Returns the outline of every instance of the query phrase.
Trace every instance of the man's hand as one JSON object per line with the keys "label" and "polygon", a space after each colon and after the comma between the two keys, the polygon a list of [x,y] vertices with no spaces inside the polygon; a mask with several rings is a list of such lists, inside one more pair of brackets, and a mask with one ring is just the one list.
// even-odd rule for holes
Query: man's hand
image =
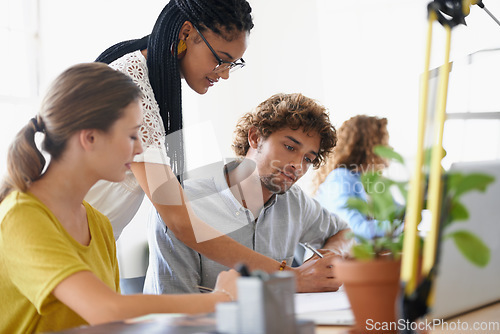
{"label": "man's hand", "polygon": [[335,276],[334,260],[340,257],[331,251],[326,249],[320,249],[319,251],[324,257],[320,258],[316,255],[310,258],[300,266],[292,269],[294,270],[296,281],[296,292],[316,292],[337,291],[342,284]]}

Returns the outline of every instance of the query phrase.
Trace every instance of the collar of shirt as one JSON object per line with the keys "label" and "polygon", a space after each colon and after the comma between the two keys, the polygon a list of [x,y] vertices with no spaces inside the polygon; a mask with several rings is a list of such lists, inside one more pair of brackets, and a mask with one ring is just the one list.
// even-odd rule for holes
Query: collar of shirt
{"label": "collar of shirt", "polygon": [[[224,169],[225,171],[224,165],[218,174],[214,176],[214,180],[215,186],[218,192],[223,199],[228,205],[228,206],[236,211],[244,212],[248,210],[235,198],[228,185],[226,181],[225,174]],[[274,194],[264,205],[264,209],[259,212],[261,213],[266,210],[277,202],[278,195]],[[227,163],[227,170],[230,171],[237,167],[240,162],[235,160]]]}

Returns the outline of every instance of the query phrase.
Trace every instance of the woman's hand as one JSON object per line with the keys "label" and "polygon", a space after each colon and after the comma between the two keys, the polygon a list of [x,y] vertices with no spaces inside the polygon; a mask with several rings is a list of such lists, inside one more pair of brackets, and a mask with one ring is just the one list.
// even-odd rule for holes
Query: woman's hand
{"label": "woman's hand", "polygon": [[227,301],[233,301],[237,300],[237,283],[236,285],[237,280],[240,275],[236,270],[232,269],[227,271],[220,272],[217,278],[216,284],[213,293],[217,293],[224,294],[226,297]]}

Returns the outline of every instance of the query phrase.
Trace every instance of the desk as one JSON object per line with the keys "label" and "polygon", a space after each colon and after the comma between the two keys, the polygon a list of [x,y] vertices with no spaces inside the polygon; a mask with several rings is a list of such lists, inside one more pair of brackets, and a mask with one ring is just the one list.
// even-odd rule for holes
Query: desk
{"label": "desk", "polygon": [[[431,333],[436,334],[467,333],[489,334],[494,333],[500,333],[500,301],[494,304],[472,312],[447,320],[450,325],[452,323],[457,324],[459,320],[462,323],[467,323],[470,328],[469,330],[453,330],[444,328],[432,330]],[[137,333],[188,333],[193,331],[176,331],[172,330],[168,331],[162,330],[161,322],[165,320],[160,317],[148,324],[141,326],[137,325],[120,323],[110,324],[73,329],[57,333],[77,334],[105,333]],[[351,327],[347,326],[316,326],[315,334],[345,334]],[[206,326],[206,329],[213,329],[215,319],[212,318],[199,322],[200,328]],[[490,324],[490,329],[479,330],[472,330],[473,323]]]}
{"label": "desk", "polygon": [[[496,333],[500,333],[500,302],[497,303],[447,320],[448,328],[444,325],[431,331],[431,333],[441,334],[462,333],[482,333],[487,334]],[[345,333],[352,327],[338,326],[316,326],[316,334],[336,334]],[[466,323],[470,330],[461,330],[457,329],[451,330],[452,326],[456,326],[460,323]],[[490,328],[482,330],[481,329],[475,330],[471,329],[475,322],[483,326],[490,326]]]}

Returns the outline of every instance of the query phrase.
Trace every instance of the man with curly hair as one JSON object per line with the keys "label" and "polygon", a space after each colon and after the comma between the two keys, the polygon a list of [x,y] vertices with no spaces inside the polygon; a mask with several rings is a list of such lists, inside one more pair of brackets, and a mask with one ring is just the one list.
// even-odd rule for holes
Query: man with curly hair
{"label": "man with curly hair", "polygon": [[[315,101],[300,94],[277,94],[264,101],[252,112],[245,114],[237,124],[233,146],[238,159],[227,164],[215,175],[208,178],[185,180],[185,191],[196,214],[217,230],[226,234],[247,247],[282,263],[276,270],[290,270],[295,273],[297,292],[334,291],[342,285],[336,278],[333,259],[346,253],[350,242],[346,236],[350,230],[347,224],[304,193],[295,183],[306,173],[310,166],[319,167],[336,144],[336,134],[325,108]],[[198,286],[214,287],[218,273],[227,268],[194,251],[175,238],[174,234],[166,228],[157,214],[148,229],[150,252],[150,264],[147,272],[144,293],[181,293],[198,292]],[[299,244],[306,242],[319,249],[324,258],[315,255],[298,267],[291,267],[295,249]]]}

